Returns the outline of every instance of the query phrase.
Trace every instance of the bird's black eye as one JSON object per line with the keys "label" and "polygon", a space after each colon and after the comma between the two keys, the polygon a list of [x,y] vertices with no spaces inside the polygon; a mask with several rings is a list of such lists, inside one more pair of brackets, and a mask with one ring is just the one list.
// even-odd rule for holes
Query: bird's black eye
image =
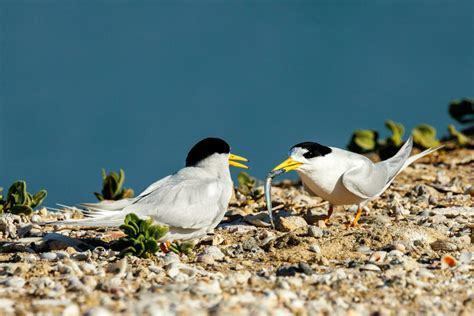
{"label": "bird's black eye", "polygon": [[303,156],[308,159],[320,156],[324,156],[332,152],[332,149],[328,147],[315,142],[304,142],[296,145],[292,147],[292,149],[297,148],[307,149]]}
{"label": "bird's black eye", "polygon": [[192,147],[187,156],[186,161],[186,167],[194,166],[201,161],[206,158],[216,153],[223,154],[221,153],[226,153],[226,154],[230,153],[230,147],[228,143],[221,139],[217,138],[207,138],[200,141]]}

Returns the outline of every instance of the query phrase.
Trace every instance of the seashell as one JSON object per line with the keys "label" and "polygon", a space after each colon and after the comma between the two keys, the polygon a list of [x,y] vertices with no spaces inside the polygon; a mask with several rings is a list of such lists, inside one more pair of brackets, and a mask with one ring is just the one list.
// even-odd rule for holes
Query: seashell
{"label": "seashell", "polygon": [[363,266],[359,269],[362,270],[369,271],[380,272],[381,270],[377,265],[371,264],[367,264]]}
{"label": "seashell", "polygon": [[446,269],[454,267],[458,264],[456,259],[452,256],[450,255],[446,255],[442,257],[441,262],[441,267],[442,269]]}

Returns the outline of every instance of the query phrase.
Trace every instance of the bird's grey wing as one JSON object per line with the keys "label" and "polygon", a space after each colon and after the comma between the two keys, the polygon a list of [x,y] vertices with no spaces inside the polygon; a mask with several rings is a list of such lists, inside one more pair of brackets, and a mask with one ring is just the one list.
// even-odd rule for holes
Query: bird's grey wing
{"label": "bird's grey wing", "polygon": [[169,175],[155,182],[150,185],[141,193],[134,199],[134,203],[136,203],[136,201],[148,195],[159,188],[161,186],[167,183],[167,182],[170,178],[174,176],[175,175]]}
{"label": "bird's grey wing", "polygon": [[343,174],[342,179],[345,188],[359,197],[367,199],[372,198],[380,194],[388,181],[388,176],[386,168],[368,161],[350,169]]}
{"label": "bird's grey wing", "polygon": [[219,209],[223,206],[219,204],[224,189],[218,181],[210,179],[183,179],[175,175],[170,177],[157,188],[124,209],[124,212],[128,213],[133,212],[142,217],[150,216],[156,222],[170,226],[188,229],[195,229],[208,227],[215,221],[219,214]]}

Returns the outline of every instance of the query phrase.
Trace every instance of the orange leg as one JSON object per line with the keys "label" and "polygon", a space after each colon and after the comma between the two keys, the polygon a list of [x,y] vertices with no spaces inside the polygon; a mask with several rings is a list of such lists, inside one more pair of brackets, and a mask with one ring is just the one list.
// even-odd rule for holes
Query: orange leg
{"label": "orange leg", "polygon": [[171,251],[170,249],[171,243],[168,241],[165,242],[160,244],[160,248],[162,252],[166,254],[167,253]]}
{"label": "orange leg", "polygon": [[329,220],[332,215],[333,211],[333,205],[331,204],[329,204],[328,213],[325,219],[324,220],[324,221],[326,224],[329,223]]}
{"label": "orange leg", "polygon": [[362,214],[362,207],[359,206],[358,208],[355,216],[354,219],[350,225],[350,227],[357,227],[358,225],[358,221]]}

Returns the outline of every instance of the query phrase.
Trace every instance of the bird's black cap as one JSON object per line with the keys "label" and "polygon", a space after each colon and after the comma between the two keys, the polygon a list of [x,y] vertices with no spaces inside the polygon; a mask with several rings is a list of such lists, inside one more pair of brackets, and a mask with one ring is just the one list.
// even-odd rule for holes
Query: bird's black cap
{"label": "bird's black cap", "polygon": [[194,166],[201,161],[206,158],[216,153],[220,154],[225,153],[227,154],[230,153],[230,148],[229,144],[225,141],[221,139],[217,138],[206,138],[196,143],[189,152],[186,159],[186,167]]}
{"label": "bird's black cap", "polygon": [[307,150],[307,151],[303,156],[308,159],[320,156],[324,156],[332,152],[332,149],[328,147],[315,142],[304,142],[296,145],[291,148],[302,148]]}

